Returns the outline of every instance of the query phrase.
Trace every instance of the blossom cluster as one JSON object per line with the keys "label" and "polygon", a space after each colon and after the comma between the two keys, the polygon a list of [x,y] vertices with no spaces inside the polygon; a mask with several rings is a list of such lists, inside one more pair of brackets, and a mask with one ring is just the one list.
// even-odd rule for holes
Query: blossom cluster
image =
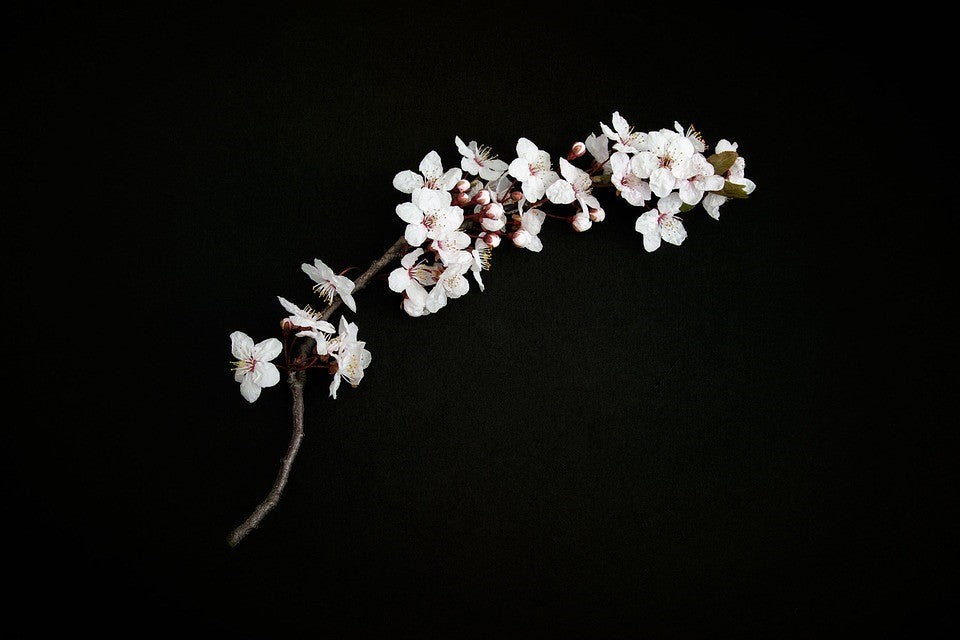
{"label": "blossom cluster", "polygon": [[[609,126],[600,122],[601,131],[573,144],[567,156],[554,159],[528,138],[518,138],[515,157],[508,163],[498,158],[489,147],[455,138],[460,167],[444,169],[440,154],[431,150],[421,161],[417,171],[406,170],[396,174],[392,185],[411,199],[396,206],[396,214],[406,225],[403,236],[411,249],[388,275],[389,288],[402,294],[402,309],[414,318],[435,313],[470,290],[470,277],[483,292],[482,270],[489,269],[492,251],[505,243],[539,253],[544,247],[539,234],[547,217],[563,220],[582,233],[607,217],[596,193],[608,188],[632,206],[644,208],[634,223],[648,253],[659,248],[663,242],[679,246],[688,237],[680,215],[700,204],[716,220],[721,206],[730,199],[746,198],[756,187],[745,175],[745,162],[736,144],[722,138],[709,157],[703,136],[691,126],[645,132],[637,131],[616,111]],[[247,401],[256,401],[262,388],[277,385],[280,370],[270,362],[285,352],[284,368],[291,372],[320,367],[331,373],[330,395],[335,398],[342,379],[356,387],[372,358],[363,341],[357,341],[357,325],[341,317],[338,329],[310,307],[301,308],[280,297],[281,306],[290,314],[282,322],[284,342],[272,338],[256,344],[242,331],[231,334],[235,376]],[[355,283],[318,260],[301,267],[314,283],[314,292],[329,306],[338,298],[355,313],[357,309],[353,295]],[[291,356],[296,339],[312,339],[308,354]],[[561,214],[546,211],[560,206]]]}
{"label": "blossom cluster", "polygon": [[[744,176],[745,160],[737,154],[737,144],[721,139],[712,155],[706,157],[707,146],[700,133],[692,127],[643,132],[634,130],[618,112],[613,113],[611,126],[601,123],[601,132],[574,144],[566,157],[559,157],[556,167],[550,154],[525,137],[518,139],[515,158],[508,163],[496,157],[488,147],[454,138],[460,156],[460,168],[444,169],[439,153],[431,151],[422,160],[417,171],[403,170],[394,177],[393,186],[411,199],[396,206],[397,216],[406,223],[405,238],[413,248],[389,276],[389,288],[403,294],[402,307],[412,317],[438,312],[448,301],[465,295],[470,289],[469,274],[483,291],[481,271],[489,268],[491,252],[507,240],[517,247],[539,252],[543,247],[539,234],[547,216],[564,220],[580,233],[607,217],[595,191],[610,187],[630,205],[646,209],[634,223],[647,251],[654,251],[664,242],[679,246],[687,236],[680,214],[701,203],[711,217],[719,219],[719,207],[729,199],[746,197],[756,186]],[[561,215],[543,210],[549,205],[572,205],[573,210]]]}

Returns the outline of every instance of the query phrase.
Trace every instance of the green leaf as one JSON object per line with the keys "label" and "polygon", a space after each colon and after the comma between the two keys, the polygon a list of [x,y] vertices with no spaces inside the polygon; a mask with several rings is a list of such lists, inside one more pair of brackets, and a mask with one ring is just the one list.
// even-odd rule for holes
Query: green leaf
{"label": "green leaf", "polygon": [[718,194],[728,198],[739,199],[747,198],[748,196],[742,185],[735,184],[729,181],[725,181],[723,189],[717,192]]}
{"label": "green leaf", "polygon": [[683,203],[680,208],[680,212],[683,213],[687,212],[691,210],[695,207],[695,205],[687,204],[688,203]]}
{"label": "green leaf", "polygon": [[716,175],[722,175],[727,172],[734,163],[738,157],[737,151],[726,151],[721,153],[716,153],[708,157],[707,160],[713,166]]}

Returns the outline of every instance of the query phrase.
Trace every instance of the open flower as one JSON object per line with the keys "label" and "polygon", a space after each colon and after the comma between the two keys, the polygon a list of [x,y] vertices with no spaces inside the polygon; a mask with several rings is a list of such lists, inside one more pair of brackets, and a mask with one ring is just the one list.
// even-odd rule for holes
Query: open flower
{"label": "open flower", "polygon": [[625,200],[634,206],[641,206],[652,197],[649,183],[639,176],[643,171],[640,156],[630,156],[623,152],[615,152],[610,159],[610,164],[612,168],[611,184],[617,189]]}
{"label": "open flower", "polygon": [[402,304],[402,308],[406,313],[412,317],[418,317],[430,314],[426,307],[427,296],[428,296],[426,289],[418,282],[414,280],[409,283],[405,289]]}
{"label": "open flower", "polygon": [[601,128],[608,139],[614,141],[614,149],[627,153],[634,153],[642,151],[647,148],[647,135],[641,132],[635,132],[618,112],[614,112],[612,116],[613,130],[605,124],[601,122]]}
{"label": "open flower", "polygon": [[431,247],[437,254],[445,266],[458,262],[469,262],[471,259],[469,252],[464,250],[470,245],[470,238],[466,233],[458,231],[452,231],[441,237],[434,240]]}
{"label": "open flower", "polygon": [[335,399],[342,379],[346,379],[351,386],[356,387],[363,378],[365,368],[369,366],[372,359],[370,352],[364,348],[366,343],[357,340],[358,326],[354,323],[350,323],[342,316],[340,322],[338,335],[328,343],[328,352],[333,355],[337,365],[329,391],[331,396]]}
{"label": "open flower", "polygon": [[405,233],[406,240],[412,246],[420,246],[427,238],[435,239],[459,228],[463,221],[463,212],[461,208],[451,205],[450,193],[424,189],[413,192],[412,202],[402,203],[396,207],[396,213],[403,220],[408,223]]}
{"label": "open flower", "polygon": [[356,305],[352,293],[355,286],[353,282],[345,276],[335,274],[331,268],[318,259],[314,259],[314,265],[302,264],[302,270],[316,283],[313,289],[321,299],[326,300],[328,304],[333,302],[334,296],[339,295],[343,301],[352,311],[356,312]]}
{"label": "open flower", "polygon": [[421,248],[417,248],[406,255],[401,259],[401,266],[395,269],[389,274],[388,281],[389,288],[397,293],[405,290],[412,280],[423,285],[435,284],[436,278],[433,267],[426,265],[424,260],[418,260],[426,252]]}
{"label": "open flower", "polygon": [[688,139],[674,131],[662,129],[660,131],[650,132],[647,141],[650,151],[644,151],[638,154],[640,161],[638,166],[640,177],[649,178],[652,193],[659,197],[665,197],[678,186],[679,179],[682,175],[685,164],[694,154],[694,147]]}
{"label": "open flower", "polygon": [[445,172],[443,171],[441,159],[437,151],[431,151],[424,157],[419,166],[420,174],[407,170],[399,172],[393,180],[393,186],[402,193],[412,194],[422,189],[426,189],[442,191],[450,191],[462,176],[461,170],[453,168]]}
{"label": "open flower", "polygon": [[439,277],[437,283],[429,292],[426,303],[426,307],[429,312],[434,313],[447,304],[447,300],[458,298],[467,293],[469,289],[469,282],[463,275],[470,267],[470,263],[456,263],[447,267]]}
{"label": "open flower", "polygon": [[[732,183],[740,185],[744,188],[745,193],[750,194],[755,190],[756,185],[752,180],[745,178],[745,161],[742,156],[738,156],[734,163],[723,176]],[[707,193],[703,199],[703,207],[711,217],[719,220],[719,207],[729,199],[717,193]],[[725,139],[720,139],[715,149],[716,153],[722,153],[726,151],[737,151],[738,143],[732,143]]]}
{"label": "open flower", "polygon": [[677,193],[672,193],[658,201],[657,209],[646,212],[637,219],[635,227],[636,231],[643,234],[644,248],[649,252],[656,250],[661,244],[661,240],[679,246],[687,236],[681,219],[676,216],[680,209],[682,201]]}
{"label": "open flower", "polygon": [[545,213],[537,209],[530,209],[521,213],[519,217],[521,228],[512,234],[511,239],[517,247],[526,248],[535,252],[540,252],[543,247],[542,242],[538,236],[545,218]]}
{"label": "open flower", "polygon": [[482,180],[497,180],[507,169],[507,164],[493,156],[489,147],[480,147],[476,141],[471,141],[467,146],[459,137],[455,137],[455,143],[462,156],[461,166],[464,171],[471,175],[479,175]]}
{"label": "open flower", "polygon": [[674,126],[675,130],[681,135],[685,136],[692,144],[696,152],[702,153],[706,151],[707,145],[700,132],[696,130],[692,124],[685,130],[683,128],[676,120]]}
{"label": "open flower", "polygon": [[319,355],[326,354],[327,338],[337,331],[332,324],[321,319],[319,314],[308,306],[302,309],[283,298],[278,296],[281,305],[291,314],[287,319],[296,327],[301,329],[295,336],[300,337],[308,337],[313,338],[316,344],[316,350]]}
{"label": "open flower", "polygon": [[232,355],[236,359],[233,363],[235,375],[235,381],[240,383],[241,395],[249,402],[257,401],[263,387],[270,387],[276,385],[280,379],[280,374],[276,366],[270,362],[278,356],[283,350],[282,343],[275,338],[270,338],[259,343],[255,344],[247,334],[236,330],[230,335]]}
{"label": "open flower", "polygon": [[724,185],[724,178],[714,174],[714,168],[701,153],[697,153],[687,161],[681,171],[679,194],[682,201],[689,205],[695,205],[701,201],[705,192],[720,190]]}
{"label": "open flower", "polygon": [[521,182],[523,195],[529,202],[536,202],[542,198],[547,188],[560,178],[553,170],[550,155],[546,152],[541,150],[529,139],[521,137],[518,141],[516,148],[518,157],[512,161],[509,167],[509,174]]}
{"label": "open flower", "polygon": [[563,158],[560,158],[560,169],[564,179],[555,181],[546,191],[547,199],[556,204],[567,204],[577,200],[584,214],[588,214],[590,208],[601,209],[600,204],[596,197],[591,194],[592,182],[589,174],[574,166]]}

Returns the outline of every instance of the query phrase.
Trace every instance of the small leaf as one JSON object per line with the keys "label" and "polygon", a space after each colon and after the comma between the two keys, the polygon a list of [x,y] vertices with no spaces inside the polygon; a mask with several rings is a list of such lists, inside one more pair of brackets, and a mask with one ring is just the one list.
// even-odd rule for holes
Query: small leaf
{"label": "small leaf", "polygon": [[707,160],[713,166],[716,175],[722,175],[727,172],[734,163],[738,157],[737,151],[726,151],[721,153],[716,153],[708,157]]}
{"label": "small leaf", "polygon": [[727,180],[725,181],[723,189],[717,192],[718,194],[728,198],[739,199],[747,198],[748,196],[742,185],[733,183]]}
{"label": "small leaf", "polygon": [[691,210],[695,207],[695,205],[687,204],[688,203],[683,203],[680,208],[680,212],[683,213],[687,212]]}

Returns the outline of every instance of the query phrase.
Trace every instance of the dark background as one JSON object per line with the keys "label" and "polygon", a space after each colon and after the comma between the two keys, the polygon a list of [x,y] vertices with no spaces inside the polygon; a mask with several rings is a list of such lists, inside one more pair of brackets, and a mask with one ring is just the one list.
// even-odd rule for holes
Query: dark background
{"label": "dark background", "polygon": [[[838,631],[875,637],[938,637],[956,633],[956,433],[947,399],[955,394],[945,301],[954,292],[939,264],[955,228],[948,109],[940,94],[948,43],[938,26],[891,17],[866,27],[811,10],[802,13],[673,15],[666,7],[634,14],[612,7],[502,12],[486,6],[303,15],[268,6],[256,12],[71,13],[37,6],[4,9],[7,99],[4,282],[12,350],[4,442],[7,610],[3,635],[28,637],[88,628],[105,637],[199,632],[208,637],[355,636],[408,637],[789,637]],[[359,294],[357,323],[375,358],[362,385],[331,402],[319,375],[307,384],[307,433],[286,494],[262,527],[232,551],[224,538],[268,490],[289,437],[289,396],[282,384],[247,406],[229,372],[229,332],[240,328],[260,340],[278,333],[278,294],[305,305],[312,297],[299,263],[319,256],[337,269],[368,264],[402,232],[390,179],[434,148],[455,164],[454,135],[490,144],[508,161],[521,134],[558,156],[618,110],[644,130],[694,121],[709,140],[736,139],[759,188],[748,201],[725,204],[719,224],[699,209],[685,217],[690,239],[648,255],[632,226],[638,211],[608,200],[608,220],[582,235],[549,223],[542,253],[497,250],[486,285],[428,319],[408,319],[384,285]]]}

